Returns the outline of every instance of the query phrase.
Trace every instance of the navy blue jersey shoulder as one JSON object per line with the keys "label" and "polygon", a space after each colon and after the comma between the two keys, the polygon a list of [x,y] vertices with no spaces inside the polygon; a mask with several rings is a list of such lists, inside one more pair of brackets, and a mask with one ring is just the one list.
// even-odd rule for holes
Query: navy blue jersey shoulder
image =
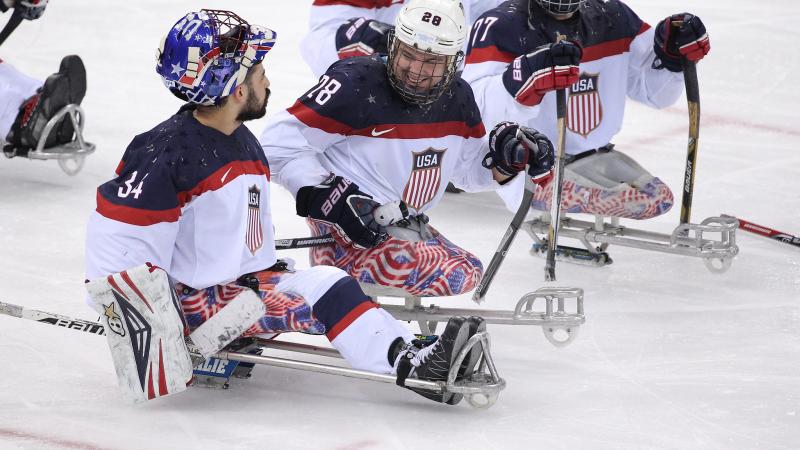
{"label": "navy blue jersey shoulder", "polygon": [[118,177],[100,186],[99,193],[107,200],[115,204],[157,210],[169,209],[178,206],[177,193],[190,191],[219,169],[236,161],[246,161],[259,162],[268,167],[266,158],[257,139],[247,127],[242,125],[230,135],[226,135],[197,121],[192,114],[192,108],[184,107],[179,112],[150,130],[135,137],[125,151]]}
{"label": "navy blue jersey shoulder", "polygon": [[353,130],[358,130],[388,124],[432,124],[446,122],[462,122],[471,127],[476,126],[482,121],[471,87],[459,77],[455,77],[450,86],[437,101],[429,105],[421,106],[413,105],[403,100],[390,84],[385,60],[377,56],[349,58],[335,62],[320,79],[320,83],[299,98],[298,102],[322,116],[340,123]]}
{"label": "navy blue jersey shoulder", "polygon": [[[563,35],[585,47],[594,46],[621,39],[634,38],[640,31],[644,23],[629,7],[619,0],[587,0],[585,7],[572,18],[565,20],[558,20],[547,14],[542,8],[535,4],[530,7],[532,14],[528,13],[530,0],[510,0],[486,12],[480,17],[485,20],[479,24],[477,20],[473,27],[470,45],[479,48],[493,46],[501,51],[517,55],[526,54],[545,44],[555,42],[557,34]],[[489,17],[497,18],[490,26]]]}
{"label": "navy blue jersey shoulder", "polygon": [[468,54],[475,48],[495,47],[500,51],[516,55],[520,55],[529,51],[526,46],[527,36],[530,32],[528,24],[527,0],[510,0],[502,3],[496,7],[486,11],[474,22],[469,39]]}

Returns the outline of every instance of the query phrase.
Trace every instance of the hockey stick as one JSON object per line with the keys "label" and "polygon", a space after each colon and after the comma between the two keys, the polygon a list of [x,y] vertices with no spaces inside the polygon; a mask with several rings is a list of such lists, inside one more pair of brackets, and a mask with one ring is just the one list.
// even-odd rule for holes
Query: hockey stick
{"label": "hockey stick", "polygon": [[275,241],[275,246],[276,250],[285,250],[305,248],[330,244],[336,243],[334,239],[329,233],[321,236],[297,238],[281,239]]}
{"label": "hockey stick", "polygon": [[786,233],[761,225],[755,224],[737,217],[732,216],[725,214],[720,215],[724,217],[736,218],[739,223],[739,229],[741,229],[764,237],[791,245],[800,249],[800,237]]}
{"label": "hockey stick", "polygon": [[680,217],[680,224],[685,224],[690,222],[695,177],[698,146],[700,122],[700,110],[699,91],[696,64],[683,57],[682,62],[685,87],[688,105],[689,117],[689,132],[687,148],[687,154],[682,199]]}
{"label": "hockey stick", "polygon": [[0,302],[0,314],[36,321],[42,323],[63,327],[98,335],[104,335],[104,328],[100,323],[78,319],[38,310],[34,310],[11,304]]}
{"label": "hockey stick", "polygon": [[[556,94],[557,116],[557,145],[552,183],[553,189],[551,202],[550,221],[548,229],[548,246],[545,267],[545,281],[556,281],[555,267],[558,231],[560,224],[563,172],[564,162],[566,123],[565,119],[566,113],[566,96],[565,89],[557,89]],[[556,40],[558,42],[564,40],[565,36],[558,34]]]}
{"label": "hockey stick", "polygon": [[[390,225],[394,225],[407,219],[409,215],[406,204],[401,200],[387,203],[376,207],[373,213],[374,220],[380,225],[385,227]],[[285,250],[305,248],[336,243],[331,234],[324,234],[326,235],[299,238],[279,239],[275,241],[276,250]]]}
{"label": "hockey stick", "polygon": [[22,10],[15,8],[9,20],[4,27],[0,32],[0,45],[2,45],[5,41],[20,24],[23,20]]}
{"label": "hockey stick", "polygon": [[473,295],[472,300],[478,304],[482,303],[495,275],[498,271],[514,238],[529,210],[535,188],[534,184],[530,177],[525,174],[525,189],[523,194],[522,201],[502,239],[494,255],[482,277]]}

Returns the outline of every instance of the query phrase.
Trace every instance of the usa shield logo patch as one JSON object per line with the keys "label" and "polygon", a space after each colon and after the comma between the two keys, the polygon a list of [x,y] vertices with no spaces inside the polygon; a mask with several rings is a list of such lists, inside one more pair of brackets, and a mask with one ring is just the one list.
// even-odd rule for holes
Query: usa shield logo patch
{"label": "usa shield logo patch", "polygon": [[599,74],[581,73],[578,81],[570,87],[569,92],[568,105],[567,128],[571,131],[585,137],[600,125],[602,118],[602,107],[598,90]]}
{"label": "usa shield logo patch", "polygon": [[263,233],[260,215],[260,189],[254,185],[248,189],[248,223],[246,233],[246,245],[252,254],[262,247],[263,241]]}
{"label": "usa shield logo patch", "polygon": [[412,168],[411,173],[403,194],[403,199],[408,206],[418,210],[433,199],[439,190],[441,183],[441,171],[443,156],[447,149],[439,149],[429,148],[421,152],[412,152]]}

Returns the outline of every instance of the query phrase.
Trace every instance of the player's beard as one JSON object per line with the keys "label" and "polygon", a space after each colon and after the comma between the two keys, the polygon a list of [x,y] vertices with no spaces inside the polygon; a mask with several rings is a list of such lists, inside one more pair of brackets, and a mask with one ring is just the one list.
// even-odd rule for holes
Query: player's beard
{"label": "player's beard", "polygon": [[259,119],[265,116],[268,102],[271,92],[268,87],[266,90],[263,103],[260,102],[256,96],[254,91],[250,86],[246,86],[248,90],[248,100],[243,109],[239,113],[237,117],[238,121],[242,122]]}

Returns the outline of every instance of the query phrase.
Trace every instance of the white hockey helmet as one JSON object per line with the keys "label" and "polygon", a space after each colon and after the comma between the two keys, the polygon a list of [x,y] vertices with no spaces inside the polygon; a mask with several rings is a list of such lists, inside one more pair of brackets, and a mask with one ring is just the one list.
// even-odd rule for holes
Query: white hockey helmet
{"label": "white hockey helmet", "polygon": [[[400,10],[395,22],[395,28],[390,38],[390,43],[388,63],[389,78],[393,86],[405,100],[418,104],[426,104],[435,101],[446,89],[452,81],[457,68],[463,59],[463,48],[468,32],[464,10],[460,0],[411,0]],[[442,62],[428,62],[423,73],[412,74],[411,79],[417,81],[410,81],[404,70],[398,67],[398,53],[402,43],[418,52],[440,58]]]}

